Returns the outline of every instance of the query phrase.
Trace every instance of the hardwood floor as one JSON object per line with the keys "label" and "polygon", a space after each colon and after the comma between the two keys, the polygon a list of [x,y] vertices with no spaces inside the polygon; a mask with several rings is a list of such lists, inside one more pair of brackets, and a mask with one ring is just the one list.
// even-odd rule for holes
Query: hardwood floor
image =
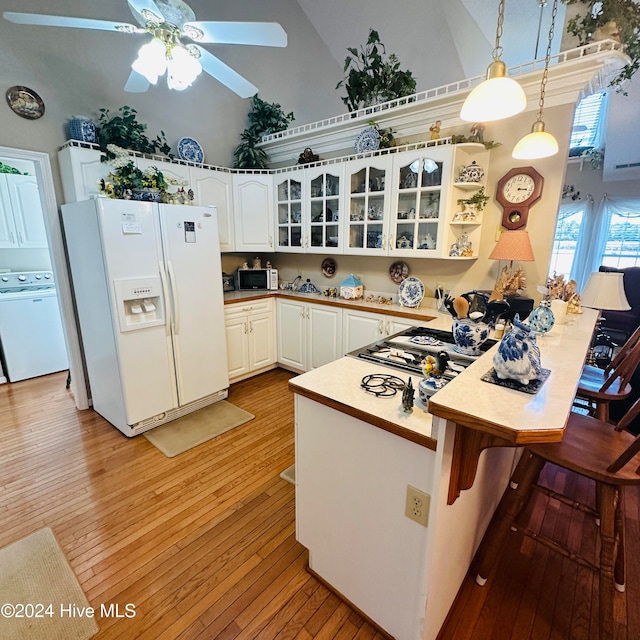
{"label": "hardwood floor", "polygon": [[[232,385],[229,401],[257,415],[255,419],[173,459],[167,458],[141,436],[130,440],[92,411],[77,412],[65,387],[66,373],[0,386],[0,547],[44,526],[52,527],[92,606],[99,610],[101,604],[135,605],[135,618],[97,618],[100,629],[97,640],[286,639],[382,639],[366,621],[306,572],[307,551],[295,541],[294,489],[278,475],[294,461],[293,398],[286,385],[292,374],[278,370]],[[441,634],[442,639],[594,638],[598,588],[591,574],[515,533],[510,539],[496,576],[482,589],[467,580]],[[638,493],[627,493],[628,586],[619,601],[617,637],[629,640],[640,637],[640,554],[637,549],[639,509]],[[533,519],[595,552],[595,531],[592,523],[570,519],[563,509],[538,502]],[[589,488],[560,472],[549,473],[551,483],[574,484],[581,493]]]}

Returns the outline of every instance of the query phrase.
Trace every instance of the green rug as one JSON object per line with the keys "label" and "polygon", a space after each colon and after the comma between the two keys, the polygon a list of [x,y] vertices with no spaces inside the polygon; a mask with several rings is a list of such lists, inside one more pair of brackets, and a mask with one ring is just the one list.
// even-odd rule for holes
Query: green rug
{"label": "green rug", "polygon": [[168,457],[174,457],[211,439],[254,418],[255,416],[225,400],[221,400],[197,411],[155,428],[143,434],[152,444]]}
{"label": "green rug", "polygon": [[99,629],[94,617],[87,614],[89,603],[51,529],[44,528],[17,541],[0,550],[0,639],[9,640],[87,640],[96,634]]}

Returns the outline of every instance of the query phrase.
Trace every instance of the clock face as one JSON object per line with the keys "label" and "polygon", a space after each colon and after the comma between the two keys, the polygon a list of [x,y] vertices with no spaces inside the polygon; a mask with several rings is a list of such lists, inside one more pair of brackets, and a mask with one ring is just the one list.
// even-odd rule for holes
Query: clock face
{"label": "clock face", "polygon": [[526,202],[532,195],[535,188],[535,181],[529,174],[516,174],[507,181],[503,187],[503,195],[505,200],[510,203],[516,204]]}

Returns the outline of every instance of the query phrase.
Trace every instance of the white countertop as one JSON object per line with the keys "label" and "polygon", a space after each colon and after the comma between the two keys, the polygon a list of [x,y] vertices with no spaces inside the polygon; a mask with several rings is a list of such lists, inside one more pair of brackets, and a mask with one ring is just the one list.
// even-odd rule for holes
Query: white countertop
{"label": "white countertop", "polygon": [[[575,393],[598,313],[585,308],[583,314],[568,316],[567,324],[555,326],[551,332],[537,339],[541,352],[541,367],[552,370],[550,375],[535,396],[482,381],[481,376],[491,369],[493,356],[497,345],[473,363],[461,374],[432,396],[429,411],[463,425],[505,437],[514,443],[560,439]],[[434,449],[435,436],[432,432],[431,415],[420,406],[417,389],[420,377],[411,375],[417,404],[409,415],[403,411],[400,391],[393,398],[379,398],[361,389],[360,382],[365,375],[377,372],[391,373],[407,381],[410,373],[349,357],[343,358],[294,378],[289,382],[293,391],[312,398]],[[434,313],[437,317],[427,325],[436,329],[451,330],[451,315]]]}

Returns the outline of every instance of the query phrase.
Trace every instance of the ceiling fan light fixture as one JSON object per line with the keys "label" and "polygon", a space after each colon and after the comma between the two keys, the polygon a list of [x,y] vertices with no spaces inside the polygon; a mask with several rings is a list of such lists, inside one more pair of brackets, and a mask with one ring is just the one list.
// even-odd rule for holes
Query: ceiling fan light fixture
{"label": "ceiling fan light fixture", "polygon": [[151,41],[143,45],[138,52],[138,57],[132,65],[132,69],[146,78],[151,83],[155,85],[159,77],[165,73],[167,66],[166,47],[162,41],[154,37]]}
{"label": "ceiling fan light fixture", "polygon": [[191,54],[186,48],[181,45],[176,45],[167,51],[167,84],[170,89],[179,90],[183,90],[191,85],[202,71],[202,67],[198,59]]}

